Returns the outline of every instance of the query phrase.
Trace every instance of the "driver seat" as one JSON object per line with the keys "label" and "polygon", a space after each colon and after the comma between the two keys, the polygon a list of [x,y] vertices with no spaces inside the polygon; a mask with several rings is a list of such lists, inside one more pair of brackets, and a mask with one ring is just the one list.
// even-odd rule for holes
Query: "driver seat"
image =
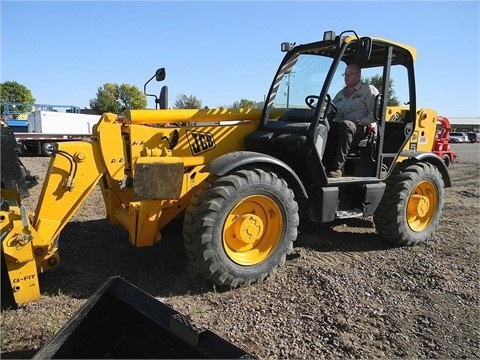
{"label": "driver seat", "polygon": [[[308,109],[290,108],[276,121],[269,121],[266,126],[267,129],[272,129],[278,132],[280,128],[285,128],[285,130],[281,130],[282,133],[295,134],[303,134],[307,136],[310,125],[314,118],[315,110],[313,109]],[[319,156],[323,155],[325,149],[328,129],[323,124],[319,124],[315,132],[315,147]]]}
{"label": "driver seat", "polygon": [[278,158],[286,163],[305,179],[305,176],[312,183],[320,183],[318,166],[325,150],[328,128],[323,124],[319,124],[315,130],[314,135],[314,149],[312,149],[312,143],[309,139],[309,127],[314,118],[314,109],[304,109],[290,108],[277,120],[268,121],[262,129],[248,135],[245,139],[245,146],[246,150],[255,151],[265,153]]}
{"label": "driver seat", "polygon": [[377,129],[377,124],[375,121],[374,123],[367,125],[365,131],[363,138],[355,140],[352,144],[348,153],[347,158],[352,158],[357,157],[362,155],[366,155],[365,153],[366,149],[371,150],[371,146],[372,142],[376,139]]}

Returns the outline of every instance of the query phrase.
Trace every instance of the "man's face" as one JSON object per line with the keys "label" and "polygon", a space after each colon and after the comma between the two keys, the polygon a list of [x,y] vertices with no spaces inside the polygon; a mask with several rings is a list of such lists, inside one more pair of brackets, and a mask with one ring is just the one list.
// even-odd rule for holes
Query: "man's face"
{"label": "man's face", "polygon": [[347,67],[344,74],[344,78],[345,84],[349,87],[353,87],[357,84],[360,79],[360,73],[356,68],[347,66]]}

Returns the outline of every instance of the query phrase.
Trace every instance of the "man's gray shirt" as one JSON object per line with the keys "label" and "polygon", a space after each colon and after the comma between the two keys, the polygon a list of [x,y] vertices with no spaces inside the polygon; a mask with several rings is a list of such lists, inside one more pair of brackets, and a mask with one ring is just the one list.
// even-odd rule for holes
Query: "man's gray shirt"
{"label": "man's gray shirt", "polygon": [[375,104],[375,99],[379,92],[374,86],[365,83],[360,80],[355,87],[354,90],[350,96],[346,97],[346,87],[339,92],[334,98],[333,101],[338,110],[335,121],[340,122],[344,120],[359,120],[365,126],[375,122],[374,114]]}

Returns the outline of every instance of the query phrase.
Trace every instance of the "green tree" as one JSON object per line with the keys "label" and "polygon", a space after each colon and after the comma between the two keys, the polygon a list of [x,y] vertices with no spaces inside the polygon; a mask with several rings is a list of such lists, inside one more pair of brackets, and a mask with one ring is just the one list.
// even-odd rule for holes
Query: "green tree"
{"label": "green tree", "polygon": [[103,86],[98,88],[97,91],[96,98],[90,100],[90,107],[100,114],[107,112],[118,114],[126,109],[145,109],[147,105],[147,101],[146,97],[136,86],[125,84],[120,85],[112,83],[105,83]]}
{"label": "green tree", "polygon": [[252,100],[242,99],[239,101],[237,101],[233,103],[232,108],[236,109],[243,108],[247,109],[256,108],[257,106],[256,102]]}
{"label": "green tree", "polygon": [[173,107],[177,109],[198,109],[202,108],[202,102],[194,96],[193,95],[187,96],[183,94],[178,94],[175,101]]}
{"label": "green tree", "polygon": [[[388,100],[387,105],[390,106],[398,106],[400,103],[398,98],[396,97],[394,89],[394,81],[391,77],[389,81]],[[363,79],[364,83],[370,84],[374,86],[381,92],[382,92],[382,87],[383,77],[379,74],[375,75],[370,78]]]}
{"label": "green tree", "polygon": [[[1,114],[3,114],[4,108],[4,104],[8,102],[15,103],[32,104],[35,102],[35,98],[32,95],[31,91],[25,86],[14,81],[7,81],[0,84],[0,96],[1,110]],[[20,112],[24,111],[28,111],[29,107],[22,108],[21,106],[17,106],[15,110]]]}
{"label": "green tree", "polygon": [[127,84],[122,84],[119,89],[119,100],[122,105],[126,110],[126,108],[133,109],[145,109],[147,106],[147,99],[145,95],[135,86]]}

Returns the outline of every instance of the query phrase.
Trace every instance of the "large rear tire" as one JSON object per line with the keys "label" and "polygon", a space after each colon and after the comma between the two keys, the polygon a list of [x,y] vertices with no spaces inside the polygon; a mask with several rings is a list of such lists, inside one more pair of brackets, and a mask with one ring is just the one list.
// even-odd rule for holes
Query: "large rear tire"
{"label": "large rear tire", "polygon": [[196,268],[217,285],[235,287],[262,282],[267,276],[271,276],[277,269],[285,263],[286,257],[293,249],[293,243],[296,239],[299,221],[298,208],[293,192],[285,181],[272,172],[260,169],[240,169],[228,175],[218,178],[209,178],[197,192],[186,211],[183,229],[186,252]]}
{"label": "large rear tire", "polygon": [[438,169],[432,164],[407,160],[397,165],[386,181],[386,187],[384,195],[374,215],[374,220],[378,233],[388,241],[395,244],[408,246],[420,244],[427,240],[432,234],[439,222],[444,203],[444,182]]}

